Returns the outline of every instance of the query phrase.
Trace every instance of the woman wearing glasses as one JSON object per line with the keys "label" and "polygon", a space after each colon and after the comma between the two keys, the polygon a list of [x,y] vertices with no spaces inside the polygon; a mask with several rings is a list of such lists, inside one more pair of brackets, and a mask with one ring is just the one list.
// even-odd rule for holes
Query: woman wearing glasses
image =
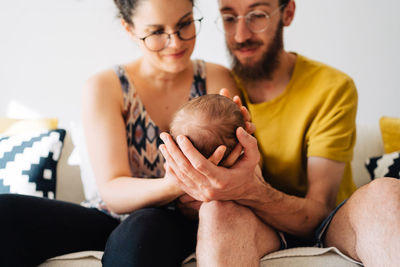
{"label": "woman wearing glasses", "polygon": [[190,59],[202,19],[193,16],[193,0],[114,0],[120,13],[123,26],[142,51],[142,56],[131,63],[94,75],[85,85],[83,99],[83,118],[90,159],[94,170],[101,199],[94,199],[84,207],[80,205],[30,196],[0,194],[0,213],[4,215],[1,219],[0,266],[36,266],[54,256],[85,250],[104,250],[103,266],[181,266],[182,260],[195,250],[197,229],[197,222],[183,215],[171,203],[184,194],[170,174],[165,172],[163,165],[164,161],[158,148],[161,143],[159,133],[166,131],[176,110],[191,98],[208,93],[217,93],[221,87],[229,88],[232,96],[236,94],[235,85],[228,70],[220,66]]}
{"label": "woman wearing glasses", "polygon": [[209,93],[217,93],[222,87],[231,89],[231,95],[236,95],[235,85],[228,70],[220,66],[198,60],[191,61],[191,57],[202,18],[195,17],[193,13],[193,0],[140,0],[114,0],[120,12],[122,25],[141,50],[142,56],[134,61],[96,75],[87,82],[84,94],[83,115],[89,154],[102,200],[94,201],[96,207],[117,218],[126,217],[112,233],[108,239],[103,258],[103,265],[111,266],[179,266],[184,259],[195,250],[197,230],[197,221],[187,218],[171,203],[185,193],[164,169],[164,160],[158,148],[161,142],[158,135],[164,131],[169,131],[169,125],[175,112],[185,103],[192,98]]}

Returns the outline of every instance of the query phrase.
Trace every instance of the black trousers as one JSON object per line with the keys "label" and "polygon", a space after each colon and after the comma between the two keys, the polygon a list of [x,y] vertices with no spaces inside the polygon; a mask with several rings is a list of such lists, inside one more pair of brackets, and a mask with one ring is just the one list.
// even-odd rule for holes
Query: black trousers
{"label": "black trousers", "polygon": [[197,223],[185,218],[177,212],[161,208],[153,208],[134,211],[123,223],[95,209],[90,209],[72,203],[29,196],[10,194],[0,194],[0,266],[13,267],[36,266],[49,258],[63,254],[87,250],[105,250],[103,261],[104,266],[180,266],[180,262],[194,250],[196,242]]}
{"label": "black trousers", "polygon": [[134,212],[115,229],[108,240],[102,261],[104,266],[117,266],[122,267],[126,266],[149,267],[180,267],[183,260],[193,252],[195,251],[198,224],[197,221],[189,220],[176,211],[170,210],[163,208],[146,208]]}

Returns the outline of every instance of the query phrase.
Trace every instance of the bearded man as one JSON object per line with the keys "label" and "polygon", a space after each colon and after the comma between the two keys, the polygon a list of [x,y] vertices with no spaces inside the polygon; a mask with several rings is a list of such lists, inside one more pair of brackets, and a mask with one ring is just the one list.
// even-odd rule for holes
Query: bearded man
{"label": "bearded man", "polygon": [[[356,191],[351,172],[351,163],[356,134],[355,122],[357,106],[357,91],[351,78],[338,70],[298,54],[285,51],[283,45],[283,29],[291,24],[295,13],[295,0],[218,0],[221,14],[218,24],[225,34],[227,45],[232,58],[232,68],[256,128],[254,134],[258,142],[241,128],[237,129],[237,137],[245,152],[230,169],[216,166],[197,152],[185,136],[177,137],[178,147],[166,133],[161,136],[168,168],[176,174],[177,180],[188,195],[181,198],[181,202],[188,208],[197,206],[200,200],[198,242],[196,252],[199,266],[258,266],[260,257],[270,252],[280,249],[302,246],[336,246],[344,253],[367,266],[396,266],[400,261],[398,252],[400,232],[399,182],[393,179],[379,179]],[[256,170],[261,153],[262,173]],[[382,203],[392,212],[388,212],[381,208]]]}

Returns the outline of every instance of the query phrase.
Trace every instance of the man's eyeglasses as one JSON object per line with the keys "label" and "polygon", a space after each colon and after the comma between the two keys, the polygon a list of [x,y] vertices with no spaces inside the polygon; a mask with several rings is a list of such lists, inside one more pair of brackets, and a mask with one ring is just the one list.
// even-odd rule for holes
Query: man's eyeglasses
{"label": "man's eyeglasses", "polygon": [[161,30],[160,31],[156,31],[144,37],[139,39],[143,41],[146,47],[150,50],[156,52],[160,51],[167,47],[170,43],[171,35],[177,34],[177,35],[180,40],[187,41],[194,39],[200,31],[201,27],[201,21],[204,19],[202,18],[198,19],[190,20],[182,22],[178,26],[178,30],[171,33],[167,33]]}
{"label": "man's eyeglasses", "polygon": [[230,14],[223,14],[217,18],[215,22],[219,30],[226,33],[228,35],[233,35],[236,33],[238,20],[242,18],[245,19],[246,24],[249,30],[254,33],[259,33],[265,31],[269,27],[270,23],[270,18],[280,11],[283,8],[287,6],[285,4],[280,6],[276,9],[270,14],[260,10],[255,10],[251,11],[245,15],[237,16]]}

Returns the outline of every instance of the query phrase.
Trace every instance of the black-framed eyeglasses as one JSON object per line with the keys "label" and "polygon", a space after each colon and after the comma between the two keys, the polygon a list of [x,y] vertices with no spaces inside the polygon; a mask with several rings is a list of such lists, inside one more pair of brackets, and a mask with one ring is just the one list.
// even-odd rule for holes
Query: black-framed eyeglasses
{"label": "black-framed eyeglasses", "polygon": [[203,16],[202,18],[185,21],[179,24],[177,31],[171,33],[167,33],[161,30],[160,31],[156,31],[146,36],[138,39],[143,41],[147,49],[156,52],[160,51],[167,47],[170,43],[171,35],[177,34],[177,35],[180,40],[187,41],[194,39],[200,31],[201,27],[201,21],[203,20]]}
{"label": "black-framed eyeglasses", "polygon": [[237,24],[239,19],[244,18],[247,26],[250,31],[254,33],[259,33],[265,31],[269,27],[270,23],[270,18],[280,11],[282,8],[286,7],[286,4],[280,6],[269,14],[264,11],[260,10],[255,10],[251,11],[245,15],[237,16],[230,14],[223,14],[215,20],[217,27],[220,31],[229,35],[234,35],[237,30]]}

